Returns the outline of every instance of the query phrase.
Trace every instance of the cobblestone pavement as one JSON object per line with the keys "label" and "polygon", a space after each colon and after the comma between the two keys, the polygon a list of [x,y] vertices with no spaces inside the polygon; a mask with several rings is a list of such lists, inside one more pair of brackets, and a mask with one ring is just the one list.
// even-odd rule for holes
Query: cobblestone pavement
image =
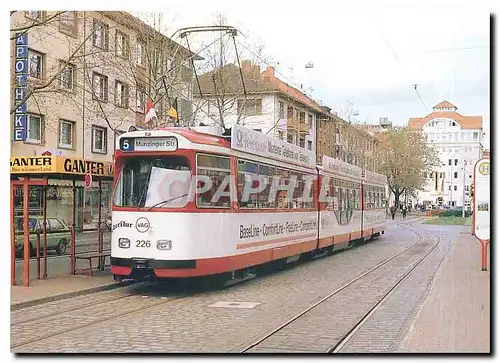
{"label": "cobblestone pavement", "polygon": [[[147,288],[134,286],[112,291],[54,302],[12,312],[12,332],[13,352],[219,352],[238,351],[347,282],[416,241],[416,234],[398,227],[395,223],[389,223],[386,235],[367,244],[331,256],[258,278],[230,288],[199,293],[177,299],[174,293],[159,289],[150,292]],[[345,312],[332,305],[315,324],[321,330],[323,323],[342,322]],[[219,301],[257,303],[256,307],[247,309],[209,307]],[[435,230],[448,240],[454,232]],[[46,317],[38,321],[26,320],[59,312],[55,317]],[[30,342],[35,337],[45,337],[37,342]],[[128,315],[120,316],[126,311],[134,312]],[[359,301],[363,301],[363,294],[359,293]],[[106,303],[105,299],[116,299]],[[77,311],[70,311],[73,306]]]}
{"label": "cobblestone pavement", "polygon": [[413,272],[388,298],[370,317],[347,343],[342,348],[338,353],[386,353],[398,351],[407,331],[417,315],[419,308],[426,297],[436,272],[452,246],[452,241],[458,233],[460,227],[450,229],[437,229],[428,225],[422,225],[421,233],[437,233],[442,242],[434,252],[419,266]]}

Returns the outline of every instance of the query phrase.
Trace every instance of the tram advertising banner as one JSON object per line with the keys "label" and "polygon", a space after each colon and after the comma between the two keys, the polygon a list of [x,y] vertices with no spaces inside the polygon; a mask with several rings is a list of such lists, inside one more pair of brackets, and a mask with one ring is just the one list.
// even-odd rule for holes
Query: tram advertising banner
{"label": "tram advertising banner", "polygon": [[474,208],[473,227],[474,235],[480,240],[490,240],[490,212],[491,208],[490,195],[490,159],[481,159],[476,163],[474,173]]}

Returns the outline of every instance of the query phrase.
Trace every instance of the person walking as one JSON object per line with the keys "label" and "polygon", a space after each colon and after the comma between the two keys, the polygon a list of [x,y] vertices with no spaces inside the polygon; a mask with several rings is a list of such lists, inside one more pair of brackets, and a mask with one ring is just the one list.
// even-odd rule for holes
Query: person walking
{"label": "person walking", "polygon": [[404,205],[402,211],[402,215],[404,220],[406,217],[407,211],[407,207],[408,206]]}
{"label": "person walking", "polygon": [[392,218],[393,221],[395,219],[396,207],[396,206],[394,205],[390,207],[390,211]]}

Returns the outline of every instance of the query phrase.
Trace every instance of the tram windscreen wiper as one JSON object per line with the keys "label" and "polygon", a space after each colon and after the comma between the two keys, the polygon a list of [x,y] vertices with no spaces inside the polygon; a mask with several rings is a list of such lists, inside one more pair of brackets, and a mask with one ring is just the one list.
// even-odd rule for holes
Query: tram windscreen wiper
{"label": "tram windscreen wiper", "polygon": [[142,192],[139,199],[137,203],[137,208],[139,211],[140,207],[140,206],[144,196],[145,196],[147,191],[149,187],[149,183],[152,169],[153,165],[150,163],[148,166],[147,177],[146,181],[144,184]]}
{"label": "tram windscreen wiper", "polygon": [[157,203],[154,205],[148,208],[148,211],[160,205],[165,204],[178,199],[184,197],[188,196],[188,194],[186,193],[166,200],[161,202]]}

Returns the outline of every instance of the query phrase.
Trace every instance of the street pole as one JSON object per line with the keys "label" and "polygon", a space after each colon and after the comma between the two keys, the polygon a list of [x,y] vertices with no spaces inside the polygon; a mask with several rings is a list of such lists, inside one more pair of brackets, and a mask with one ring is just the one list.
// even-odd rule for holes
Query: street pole
{"label": "street pole", "polygon": [[463,176],[463,196],[462,216],[464,219],[465,215],[465,181],[466,167],[467,163],[465,159],[464,158]]}

